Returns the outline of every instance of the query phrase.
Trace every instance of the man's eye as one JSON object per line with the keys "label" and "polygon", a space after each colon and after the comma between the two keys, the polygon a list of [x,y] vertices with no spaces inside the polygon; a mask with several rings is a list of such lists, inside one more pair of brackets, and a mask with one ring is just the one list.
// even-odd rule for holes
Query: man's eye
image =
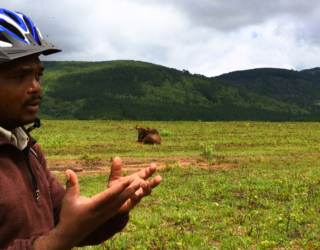
{"label": "man's eye", "polygon": [[37,74],[35,77],[37,78],[35,79],[39,79],[37,80],[42,79],[40,78],[44,75],[42,74]]}
{"label": "man's eye", "polygon": [[18,75],[13,78],[17,79],[21,79],[24,78],[24,75]]}

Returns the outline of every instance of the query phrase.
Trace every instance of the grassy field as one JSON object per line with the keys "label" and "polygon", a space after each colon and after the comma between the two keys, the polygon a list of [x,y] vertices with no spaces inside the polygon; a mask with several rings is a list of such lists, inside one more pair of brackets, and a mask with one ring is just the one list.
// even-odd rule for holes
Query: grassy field
{"label": "grassy field", "polygon": [[[243,249],[320,249],[320,130],[320,123],[280,123],[258,122],[167,122],[97,121],[43,121],[43,126],[32,133],[38,140],[48,159],[80,159],[85,157],[95,159],[108,159],[115,156],[144,158],[149,157],[169,159],[173,156],[196,156],[199,162],[207,162],[208,168],[199,167],[195,163],[183,168],[179,162],[168,162],[164,168],[158,169],[164,181],[157,189],[131,212],[131,218],[126,228],[120,233],[100,246],[82,248],[86,249]],[[90,196],[104,189],[106,185],[106,175],[80,175],[81,195]],[[149,126],[158,129],[162,135],[162,144],[158,146],[148,146],[135,143],[137,137],[136,124],[140,126]],[[55,172],[58,178],[63,179],[63,173]]]}

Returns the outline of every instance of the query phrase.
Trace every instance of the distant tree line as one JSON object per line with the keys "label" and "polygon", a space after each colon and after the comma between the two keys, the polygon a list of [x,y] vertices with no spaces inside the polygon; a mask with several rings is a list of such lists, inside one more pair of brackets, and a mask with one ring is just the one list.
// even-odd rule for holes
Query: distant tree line
{"label": "distant tree line", "polygon": [[93,119],[118,120],[191,120],[214,121],[249,120],[272,121],[307,120],[317,120],[320,114],[317,102],[320,98],[319,79],[314,74],[278,69],[262,69],[226,74],[219,77],[209,78],[199,74],[192,74],[186,70],[178,70],[144,62],[122,60],[124,61],[96,62],[44,62],[45,72],[43,79],[44,96],[40,109],[40,114],[43,118],[52,119],[80,119],[84,120]]}

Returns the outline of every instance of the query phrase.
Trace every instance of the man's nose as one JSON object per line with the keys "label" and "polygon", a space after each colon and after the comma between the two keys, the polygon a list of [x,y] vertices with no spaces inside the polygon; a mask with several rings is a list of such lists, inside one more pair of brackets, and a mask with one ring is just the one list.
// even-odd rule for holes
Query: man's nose
{"label": "man's nose", "polygon": [[36,93],[37,94],[41,94],[42,90],[40,83],[36,78],[33,78],[30,82],[27,88],[27,93],[30,94]]}

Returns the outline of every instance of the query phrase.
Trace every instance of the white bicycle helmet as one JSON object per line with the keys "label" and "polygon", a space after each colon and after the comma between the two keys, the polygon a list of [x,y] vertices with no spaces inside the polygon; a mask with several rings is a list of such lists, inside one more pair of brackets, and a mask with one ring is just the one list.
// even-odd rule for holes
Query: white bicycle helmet
{"label": "white bicycle helmet", "polygon": [[38,28],[34,24],[30,18],[20,12],[16,12],[0,8],[0,63],[2,63],[18,58],[37,53],[40,53],[44,55],[47,55],[59,52],[62,50],[52,44],[42,38],[42,36]]}

